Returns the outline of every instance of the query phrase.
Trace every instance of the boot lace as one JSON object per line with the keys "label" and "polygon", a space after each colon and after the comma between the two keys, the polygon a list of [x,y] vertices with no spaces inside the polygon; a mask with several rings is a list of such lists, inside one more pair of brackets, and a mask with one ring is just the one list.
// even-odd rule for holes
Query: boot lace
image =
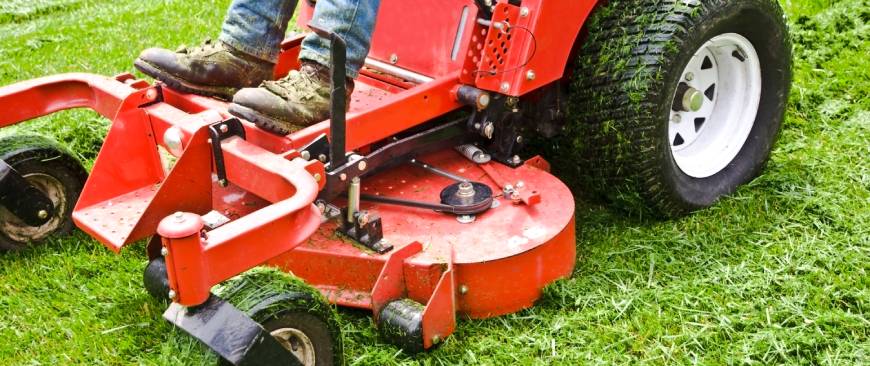
{"label": "boot lace", "polygon": [[206,38],[204,42],[197,46],[189,47],[185,45],[181,45],[175,52],[192,55],[199,54],[210,54],[223,49],[223,45],[222,42],[215,42],[210,38]]}
{"label": "boot lace", "polygon": [[264,81],[263,86],[270,91],[286,100],[306,101],[314,98],[317,93],[318,89],[322,88],[323,83],[315,74],[316,70],[293,70],[285,77],[281,79],[273,81]]}

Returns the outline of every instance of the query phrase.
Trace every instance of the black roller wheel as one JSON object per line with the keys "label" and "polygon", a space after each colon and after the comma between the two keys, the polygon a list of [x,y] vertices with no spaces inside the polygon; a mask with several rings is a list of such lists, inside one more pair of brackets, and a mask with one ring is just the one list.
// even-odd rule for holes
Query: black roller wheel
{"label": "black roller wheel", "polygon": [[660,216],[679,216],[709,206],[759,174],[768,158],[783,120],[791,79],[791,50],[782,9],[775,0],[721,1],[717,0],[669,1],[647,0],[614,0],[597,9],[587,24],[588,33],[575,64],[568,106],[570,118],[568,129],[570,140],[560,144],[561,155],[569,164],[581,188],[633,212],[651,212]]}
{"label": "black roller wheel", "polygon": [[422,321],[423,310],[425,309],[424,305],[409,299],[401,299],[389,303],[382,309],[378,319],[378,328],[383,338],[410,354],[415,354],[424,351]]}
{"label": "black roller wheel", "polygon": [[51,199],[56,209],[54,215],[45,223],[39,226],[32,226],[25,223],[5,208],[0,205],[0,250],[20,250],[39,244],[51,235],[69,233],[74,227],[71,218],[72,211],[87,178],[87,173],[78,160],[74,158],[71,154],[51,140],[40,136],[29,135],[0,138],[0,158]]}
{"label": "black roller wheel", "polygon": [[169,301],[168,294],[170,290],[166,266],[165,262],[165,258],[161,256],[149,261],[143,273],[143,280],[144,286],[149,295],[158,300],[163,301]]}
{"label": "black roller wheel", "polygon": [[[224,298],[262,325],[281,344],[292,353],[306,366],[326,366],[343,364],[343,344],[337,316],[332,307],[316,290],[290,275],[271,268],[257,268],[227,282],[216,289],[216,294]],[[221,365],[228,364],[222,360]]]}

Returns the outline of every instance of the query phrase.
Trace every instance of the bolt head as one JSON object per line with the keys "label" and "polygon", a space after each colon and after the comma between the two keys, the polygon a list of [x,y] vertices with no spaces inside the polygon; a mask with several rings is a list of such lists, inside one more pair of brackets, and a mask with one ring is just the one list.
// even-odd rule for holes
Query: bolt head
{"label": "bolt head", "polygon": [[515,164],[519,164],[522,160],[519,156],[515,155],[514,157],[513,155],[512,162]]}
{"label": "bolt head", "polygon": [[341,173],[339,177],[341,181],[346,181],[347,179],[347,175],[345,173]]}
{"label": "bolt head", "polygon": [[690,81],[694,80],[694,74],[690,72],[686,74],[684,78],[685,78],[686,81]]}
{"label": "bolt head", "polygon": [[42,210],[38,211],[37,215],[40,219],[44,219],[48,217],[48,212],[45,210]]}
{"label": "bolt head", "polygon": [[521,136],[517,136],[516,141],[518,143],[522,143],[523,141],[523,137]]}
{"label": "bolt head", "polygon": [[365,226],[370,221],[370,217],[368,213],[361,213],[357,218],[357,222],[358,222],[360,226]]}
{"label": "bolt head", "polygon": [[675,114],[671,119],[671,120],[673,123],[677,123],[681,122],[681,116],[679,114]]}
{"label": "bolt head", "polygon": [[536,73],[532,70],[528,70],[526,74],[526,79],[530,81],[535,80],[536,76]]}
{"label": "bolt head", "polygon": [[461,285],[459,289],[460,294],[464,295],[464,294],[468,293],[468,289],[469,290],[467,285]]}
{"label": "bolt head", "polygon": [[528,7],[521,7],[519,15],[522,17],[527,17],[530,13],[530,11]]}
{"label": "bolt head", "polygon": [[433,344],[437,344],[441,343],[442,340],[440,336],[436,335],[432,337],[432,342]]}
{"label": "bolt head", "polygon": [[478,98],[477,100],[478,108],[480,109],[484,109],[489,106],[491,99],[488,93],[482,93]]}
{"label": "bolt head", "polygon": [[503,82],[500,87],[500,90],[504,93],[508,92],[510,89],[510,83],[506,82]]}
{"label": "bolt head", "polygon": [[322,177],[320,173],[315,173],[313,177],[314,178],[316,182],[320,182],[322,179]]}
{"label": "bolt head", "polygon": [[229,128],[226,124],[221,124],[219,128],[222,133],[227,133]]}
{"label": "bolt head", "polygon": [[168,296],[169,298],[174,300],[177,296],[177,294],[174,290],[170,290],[168,293]]}
{"label": "bolt head", "polygon": [[166,247],[162,247],[160,253],[161,255],[165,257],[165,256],[169,255],[169,251]]}
{"label": "bolt head", "polygon": [[360,171],[364,171],[367,167],[367,165],[366,161],[360,161],[359,165],[358,163],[358,168]]}
{"label": "bolt head", "polygon": [[325,154],[322,154],[318,155],[318,160],[322,162],[326,162],[327,160],[327,156]]}
{"label": "bolt head", "polygon": [[398,55],[394,53],[395,54],[391,54],[390,59],[390,63],[396,65],[398,61],[399,60]]}
{"label": "bolt head", "polygon": [[145,98],[150,101],[153,101],[157,99],[158,95],[158,94],[157,90],[152,88],[152,89],[147,90],[145,94]]}
{"label": "bolt head", "polygon": [[306,160],[310,160],[311,156],[309,151],[302,151],[300,155],[302,159]]}

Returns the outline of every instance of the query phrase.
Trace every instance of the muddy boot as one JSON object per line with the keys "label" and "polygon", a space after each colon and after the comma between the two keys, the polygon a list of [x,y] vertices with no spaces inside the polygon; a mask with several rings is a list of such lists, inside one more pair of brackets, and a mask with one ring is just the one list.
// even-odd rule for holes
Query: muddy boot
{"label": "muddy boot", "polygon": [[158,48],[150,48],[143,51],[134,63],[137,69],[150,76],[165,83],[172,88],[184,92],[222,98],[228,100],[241,88],[254,87],[273,76],[274,63],[261,60],[234,49],[220,41],[207,40],[201,45],[193,48],[181,47],[175,52]]}
{"label": "muddy boot", "polygon": [[[251,88],[243,89],[234,96],[233,101],[229,108],[229,113],[252,122],[262,129],[281,135],[285,135],[330,118],[330,68],[313,62],[303,62],[300,70],[293,70],[286,77],[276,81],[266,81],[258,88]],[[354,87],[352,78],[347,80],[347,92],[349,97]]]}

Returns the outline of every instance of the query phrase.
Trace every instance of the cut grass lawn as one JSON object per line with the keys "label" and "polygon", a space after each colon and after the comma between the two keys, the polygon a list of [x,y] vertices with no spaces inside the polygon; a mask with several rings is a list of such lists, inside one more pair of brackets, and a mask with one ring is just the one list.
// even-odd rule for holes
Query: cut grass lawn
{"label": "cut grass lawn", "polygon": [[[536,307],[513,315],[479,321],[461,320],[457,332],[435,351],[411,358],[378,338],[368,313],[340,310],[349,365],[398,364],[592,364],[637,363],[772,364],[869,364],[870,356],[870,285],[867,275],[870,257],[870,0],[790,0],[783,3],[790,20],[795,51],[795,84],[783,131],[765,174],[712,208],[675,221],[648,221],[631,218],[609,208],[578,203],[578,265],[571,278],[551,286]],[[142,244],[117,257],[81,232],[30,251],[0,255],[0,365],[88,364],[208,364],[214,360],[203,348],[160,318],[163,307],[146,294],[140,283],[145,262]],[[84,71],[111,75],[132,69],[131,61],[143,47],[193,44],[216,34],[229,1],[15,0],[0,4],[0,85],[60,72]],[[65,112],[5,130],[0,133],[36,132],[52,136],[80,154],[80,158],[90,165],[98,150],[108,123],[87,111]]]}

